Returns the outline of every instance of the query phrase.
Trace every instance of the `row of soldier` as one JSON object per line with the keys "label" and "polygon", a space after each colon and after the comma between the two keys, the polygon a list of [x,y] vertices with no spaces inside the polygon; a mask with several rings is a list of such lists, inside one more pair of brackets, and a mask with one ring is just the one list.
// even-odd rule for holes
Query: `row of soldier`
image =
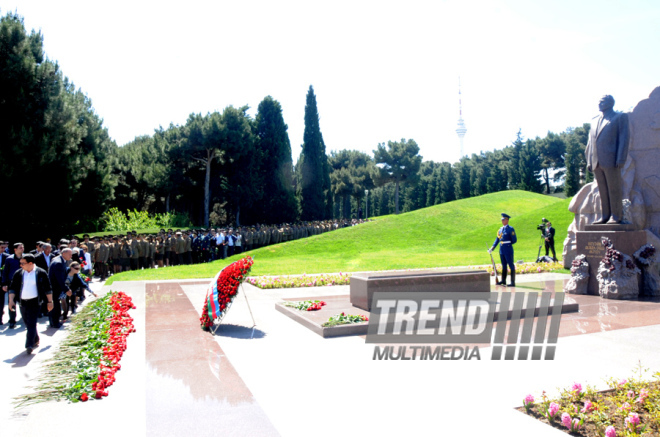
{"label": "row of soldier", "polygon": [[[268,225],[259,225],[252,227],[224,228],[180,231],[171,229],[162,229],[156,234],[141,234],[130,232],[120,235],[111,235],[100,237],[84,234],[82,241],[72,238],[68,245],[78,248],[80,260],[83,265],[83,271],[91,274],[93,268],[94,275],[104,280],[111,274],[124,271],[202,263],[226,258],[235,254],[271,245],[319,234],[344,227],[365,223],[365,220],[345,220],[321,221],[296,224]],[[39,242],[34,252],[38,253],[43,243]]]}

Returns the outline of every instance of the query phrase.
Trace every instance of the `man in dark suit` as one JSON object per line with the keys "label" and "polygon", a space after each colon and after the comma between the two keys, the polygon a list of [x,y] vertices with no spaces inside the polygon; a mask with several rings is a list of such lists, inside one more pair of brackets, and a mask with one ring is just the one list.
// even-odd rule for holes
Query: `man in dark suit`
{"label": "man in dark suit", "polygon": [[554,243],[555,230],[552,226],[549,220],[546,225],[546,229],[545,229],[543,234],[545,241],[545,256],[549,256],[549,250],[551,250],[553,255],[552,259],[556,262],[557,261]]}
{"label": "man in dark suit", "polygon": [[10,255],[6,251],[8,244],[8,242],[2,241],[0,241],[0,270],[1,270],[4,264],[5,259],[9,257]]}
{"label": "man in dark suit", "polygon": [[593,172],[599,189],[602,213],[602,218],[593,224],[620,224],[623,218],[621,169],[625,163],[627,158],[629,145],[629,123],[627,114],[617,112],[613,109],[615,101],[611,94],[602,97],[599,103],[599,109],[602,113],[591,126],[588,142],[585,151],[588,169]]}
{"label": "man in dark suit", "polygon": [[35,266],[39,267],[48,272],[53,258],[56,258],[51,252],[53,247],[48,243],[44,243],[42,246],[43,251],[35,256]]}
{"label": "man in dark suit", "polygon": [[[20,270],[20,260],[23,256],[24,246],[22,243],[14,243],[14,254],[6,258],[3,264],[2,275],[2,295],[0,299],[2,303],[0,306],[0,316],[4,308],[4,296],[7,291],[8,293],[8,288],[16,271]],[[9,328],[14,330],[16,323],[16,312],[10,308],[8,308],[9,316]]]}
{"label": "man in dark suit", "polygon": [[1,278],[2,268],[5,266],[6,260],[10,255],[6,251],[9,242],[0,241],[0,325],[4,324],[3,320],[4,312],[5,291],[2,282],[2,276]]}
{"label": "man in dark suit", "polygon": [[42,249],[43,242],[42,241],[38,241],[36,244],[36,245],[35,249],[31,250],[32,251],[28,252],[36,256],[37,255],[40,253],[41,253]]}
{"label": "man in dark suit", "polygon": [[19,304],[23,321],[26,327],[27,334],[25,346],[27,354],[31,354],[34,349],[39,346],[39,338],[37,330],[37,321],[39,310],[39,300],[47,301],[48,308],[50,311],[53,307],[52,291],[47,272],[41,268],[34,266],[35,258],[33,254],[26,254],[20,261],[20,265],[23,270],[15,273],[12,279],[9,289],[9,306],[10,310],[14,310],[15,302]]}
{"label": "man in dark suit", "polygon": [[72,292],[66,284],[67,268],[67,263],[72,259],[73,253],[71,248],[63,248],[61,251],[61,255],[52,260],[48,274],[52,288],[53,296],[53,309],[49,312],[50,327],[58,329],[57,328],[61,327],[60,320],[62,311],[60,301],[61,295],[71,296]]}

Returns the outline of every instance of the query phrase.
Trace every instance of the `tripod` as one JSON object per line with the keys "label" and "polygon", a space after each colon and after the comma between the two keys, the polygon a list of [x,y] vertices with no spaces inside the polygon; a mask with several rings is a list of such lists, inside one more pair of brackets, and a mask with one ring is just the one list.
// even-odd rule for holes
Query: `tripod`
{"label": "tripod", "polygon": [[542,231],[541,237],[540,237],[541,239],[538,251],[536,262],[537,263],[541,262],[540,254],[541,250],[544,245],[545,241],[545,235]]}

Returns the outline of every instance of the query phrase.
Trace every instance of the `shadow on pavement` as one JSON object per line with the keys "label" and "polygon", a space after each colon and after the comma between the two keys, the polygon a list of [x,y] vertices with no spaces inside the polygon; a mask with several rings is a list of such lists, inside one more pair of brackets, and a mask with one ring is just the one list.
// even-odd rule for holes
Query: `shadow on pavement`
{"label": "shadow on pavement", "polygon": [[229,324],[221,324],[215,333],[216,336],[224,337],[248,339],[253,338],[263,338],[267,335],[264,331],[254,328],[254,335],[253,332],[253,328],[245,326]]}
{"label": "shadow on pavement", "polygon": [[12,358],[4,361],[4,362],[13,364],[11,368],[17,368],[24,367],[29,364],[34,357],[34,354],[28,355],[24,349],[21,352]]}

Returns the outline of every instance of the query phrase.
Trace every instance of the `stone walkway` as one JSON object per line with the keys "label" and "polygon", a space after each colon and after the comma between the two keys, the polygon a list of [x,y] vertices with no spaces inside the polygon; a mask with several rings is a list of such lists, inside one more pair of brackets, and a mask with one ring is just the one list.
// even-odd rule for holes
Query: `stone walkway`
{"label": "stone walkway", "polygon": [[[479,435],[492,434],[548,436],[565,435],[512,409],[529,393],[538,394],[579,382],[604,387],[604,377],[629,377],[639,362],[653,371],[660,370],[660,351],[655,347],[660,331],[660,302],[605,302],[593,296],[579,296],[582,312],[563,316],[555,361],[490,361],[490,348],[481,348],[481,361],[373,361],[373,347],[359,337],[324,339],[274,310],[274,303],[282,299],[348,294],[348,286],[263,290],[245,284],[215,337],[199,329],[198,316],[205,297],[207,281],[117,282],[111,288],[131,294],[138,309],[132,312],[137,330],[129,338],[121,369],[107,399],[82,404],[46,403],[16,412],[10,408],[10,397],[25,392],[27,383],[64,335],[62,330],[42,340],[41,348],[28,360],[23,348],[24,334],[0,331],[2,345],[0,411],[1,435],[24,436],[41,434],[54,427],[73,436],[89,432],[96,436],[125,434],[155,436],[203,435],[256,436],[327,436],[349,432],[354,435]],[[567,275],[519,275],[519,291],[560,290]],[[254,331],[246,296],[257,325]]]}

